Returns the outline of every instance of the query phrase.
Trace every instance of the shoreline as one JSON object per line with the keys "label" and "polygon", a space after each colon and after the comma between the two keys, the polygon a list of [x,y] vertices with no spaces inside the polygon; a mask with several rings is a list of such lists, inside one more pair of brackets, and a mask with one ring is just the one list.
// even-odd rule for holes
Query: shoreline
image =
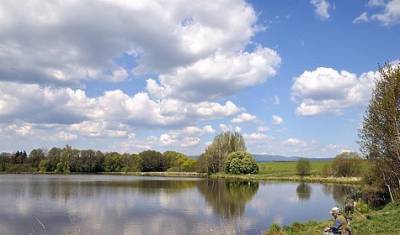
{"label": "shoreline", "polygon": [[61,174],[49,172],[44,173],[38,172],[0,172],[0,174],[21,174],[44,175],[75,175],[79,174],[84,175],[108,175],[131,176],[146,176],[169,177],[187,177],[198,178],[221,179],[246,180],[261,181],[278,181],[295,182],[318,183],[324,183],[347,184],[352,184],[356,185],[361,184],[361,178],[357,177],[324,177],[308,176],[304,177],[296,176],[271,176],[262,174],[248,175],[234,175],[222,173],[213,174],[209,175],[207,173],[187,172],[109,172],[87,173],[77,173]]}

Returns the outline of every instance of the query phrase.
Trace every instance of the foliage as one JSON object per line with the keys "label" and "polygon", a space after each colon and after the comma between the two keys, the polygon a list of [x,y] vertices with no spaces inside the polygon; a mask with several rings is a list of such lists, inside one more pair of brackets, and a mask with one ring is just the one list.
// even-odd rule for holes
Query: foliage
{"label": "foliage", "polygon": [[309,175],[311,170],[310,161],[308,159],[304,158],[300,158],[297,162],[296,167],[297,173],[301,176]]}
{"label": "foliage", "polygon": [[121,154],[116,152],[104,153],[100,151],[90,150],[79,150],[67,145],[63,148],[52,148],[47,152],[41,149],[33,149],[30,153],[28,158],[25,151],[18,151],[15,153],[0,153],[0,171],[11,172],[33,172],[38,171],[43,173],[48,172],[52,172],[66,174],[73,172],[85,173],[108,172],[130,172],[153,171],[181,171],[192,172],[196,170],[197,161],[192,159],[181,153],[172,151],[168,151],[163,154],[156,151],[145,151],[139,154]]}
{"label": "foliage", "polygon": [[243,137],[240,133],[228,131],[229,132],[224,132],[216,136],[211,144],[207,148],[204,154],[201,155],[199,159],[199,172],[205,172],[212,173],[221,172],[225,169],[224,165],[226,158],[230,153],[238,151],[246,151],[245,141]]}
{"label": "foliage", "polygon": [[192,172],[196,170],[196,161],[192,159],[181,153],[174,151],[167,151],[163,153],[163,156],[166,162],[167,168],[168,166],[168,171],[183,172]]}
{"label": "foliage", "polygon": [[258,173],[258,166],[255,160],[252,155],[247,152],[241,151],[236,151],[238,152],[233,152],[229,154],[226,158],[225,163],[225,171],[226,173],[237,174],[254,174]]}
{"label": "foliage", "polygon": [[344,152],[336,156],[332,163],[332,172],[334,176],[341,177],[350,177],[359,176],[361,175],[362,165],[362,161],[363,161],[360,156],[356,153],[350,152]]}
{"label": "foliage", "polygon": [[113,152],[111,153],[109,153],[105,154],[105,158],[104,165],[105,171],[110,172],[120,172],[124,166],[124,161],[123,157],[119,153]]}
{"label": "foliage", "polygon": [[377,176],[383,179],[378,186],[387,190],[393,200],[400,201],[400,111],[400,64],[393,65],[387,64],[380,69],[380,79],[377,80],[375,88],[366,113],[364,117],[363,125],[360,131],[360,142],[362,151],[365,155],[379,170],[375,172]]}
{"label": "foliage", "polygon": [[274,223],[270,225],[269,230],[264,234],[269,235],[283,235],[282,229],[279,224],[276,224]]}
{"label": "foliage", "polygon": [[147,150],[140,153],[139,152],[139,156],[142,160],[142,165],[141,167],[143,172],[159,172],[166,171],[168,167],[167,168],[167,163],[163,156],[161,152],[151,150]]}
{"label": "foliage", "polygon": [[40,161],[44,159],[45,157],[45,155],[44,150],[40,149],[34,149],[30,152],[29,157],[29,161],[33,167],[37,168],[39,165]]}
{"label": "foliage", "polygon": [[331,164],[327,163],[325,164],[324,164],[321,170],[321,176],[326,177],[332,176],[332,171]]}

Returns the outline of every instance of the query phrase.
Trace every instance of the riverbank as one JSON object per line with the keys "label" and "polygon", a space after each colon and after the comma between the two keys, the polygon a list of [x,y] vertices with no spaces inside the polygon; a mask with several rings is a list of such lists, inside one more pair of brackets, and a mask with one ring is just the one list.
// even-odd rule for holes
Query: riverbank
{"label": "riverbank", "polygon": [[[365,204],[357,208],[353,216],[352,227],[353,233],[354,235],[375,234],[385,234],[400,235],[400,203],[390,203],[380,210],[369,209]],[[333,223],[330,221],[310,221],[303,223],[294,223],[288,226],[281,228],[276,225],[272,225],[269,230],[264,234],[268,235],[318,235],[322,234],[323,229]]]}
{"label": "riverbank", "polygon": [[216,173],[218,174],[213,174],[208,177],[218,179],[229,179],[248,180],[252,180],[275,181],[290,181],[297,182],[320,183],[327,183],[348,184],[361,184],[361,177],[330,177],[310,176],[302,177],[294,175],[292,176],[272,176],[263,174],[245,175],[236,175],[221,173]]}
{"label": "riverbank", "polygon": [[[205,173],[189,172],[98,172],[92,174],[106,175],[114,175],[141,176],[146,176],[169,177],[184,177],[219,179],[237,180],[266,181],[287,181],[296,182],[319,183],[324,183],[347,184],[361,184],[361,178],[355,177],[328,177],[310,176],[302,177],[294,175],[292,176],[272,176],[264,174],[242,175],[237,175],[222,173],[213,174],[209,175]],[[0,174],[56,174],[58,173],[48,172],[44,173],[38,172],[0,172]],[[92,173],[68,173],[71,174],[90,174]]]}

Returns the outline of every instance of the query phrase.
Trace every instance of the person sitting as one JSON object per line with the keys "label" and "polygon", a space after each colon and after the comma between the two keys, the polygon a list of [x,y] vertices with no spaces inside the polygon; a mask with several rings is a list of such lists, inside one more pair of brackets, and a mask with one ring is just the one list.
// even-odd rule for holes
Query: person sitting
{"label": "person sitting", "polygon": [[324,230],[325,234],[333,234],[350,235],[351,233],[351,231],[348,225],[348,223],[345,217],[343,216],[338,207],[335,207],[331,209],[330,213],[334,219],[334,221],[333,225],[329,227]]}

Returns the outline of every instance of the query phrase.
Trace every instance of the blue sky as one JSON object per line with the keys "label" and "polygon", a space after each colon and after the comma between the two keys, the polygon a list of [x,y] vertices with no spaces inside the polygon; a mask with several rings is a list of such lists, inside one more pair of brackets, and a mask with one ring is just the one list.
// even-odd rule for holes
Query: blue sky
{"label": "blue sky", "polygon": [[245,1],[241,0],[188,2],[182,1],[136,1],[106,0],[102,1],[33,1],[18,5],[13,1],[2,1],[0,7],[0,151],[15,151],[19,149],[47,148],[69,144],[81,149],[92,148],[106,151],[137,152],[147,149],[176,150],[189,154],[200,154],[218,132],[229,130],[240,131],[245,138],[250,152],[315,157],[331,157],[343,151],[358,151],[357,135],[375,80],[379,77],[378,66],[386,62],[398,64],[400,48],[400,0],[343,1],[321,0]]}

